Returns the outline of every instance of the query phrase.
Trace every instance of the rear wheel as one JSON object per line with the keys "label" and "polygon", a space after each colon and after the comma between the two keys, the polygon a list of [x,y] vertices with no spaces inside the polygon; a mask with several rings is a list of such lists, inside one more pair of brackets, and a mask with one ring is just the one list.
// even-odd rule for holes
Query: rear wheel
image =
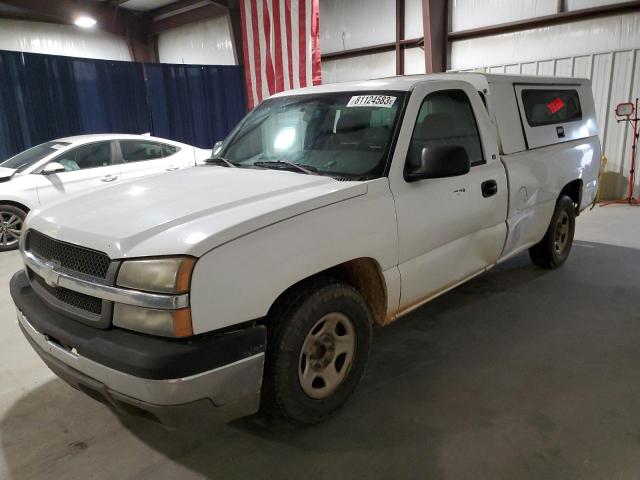
{"label": "rear wheel", "polygon": [[12,205],[4,204],[0,204],[0,252],[12,250],[18,248],[19,243],[22,232],[22,228],[23,222],[26,216],[26,212],[19,208]]}
{"label": "rear wheel", "polygon": [[569,196],[561,196],[557,202],[552,219],[544,238],[537,244],[529,249],[530,257],[533,263],[540,268],[549,269],[553,269],[562,265],[569,256],[573,240],[575,228],[575,205]]}
{"label": "rear wheel", "polygon": [[321,279],[296,288],[281,301],[269,318],[269,336],[266,357],[262,402],[263,412],[271,416],[282,416],[295,423],[312,424],[325,420],[345,403],[354,391],[365,369],[371,342],[371,316],[368,306],[357,290],[347,284],[331,279]]}

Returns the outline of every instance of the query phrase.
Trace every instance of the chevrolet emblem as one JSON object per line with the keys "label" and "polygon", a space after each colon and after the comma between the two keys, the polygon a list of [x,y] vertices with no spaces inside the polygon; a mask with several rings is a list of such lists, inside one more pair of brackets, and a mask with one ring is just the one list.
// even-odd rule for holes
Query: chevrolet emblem
{"label": "chevrolet emblem", "polygon": [[47,261],[41,269],[40,273],[45,283],[51,287],[58,287],[60,274],[56,270],[57,265],[55,263]]}

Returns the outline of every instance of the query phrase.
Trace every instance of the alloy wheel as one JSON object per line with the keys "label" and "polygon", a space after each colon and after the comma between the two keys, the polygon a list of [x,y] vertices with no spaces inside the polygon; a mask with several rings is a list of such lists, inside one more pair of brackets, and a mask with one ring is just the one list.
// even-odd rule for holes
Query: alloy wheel
{"label": "alloy wheel", "polygon": [[20,241],[22,225],[22,219],[17,215],[11,212],[4,211],[0,211],[0,246],[7,247],[14,246]]}

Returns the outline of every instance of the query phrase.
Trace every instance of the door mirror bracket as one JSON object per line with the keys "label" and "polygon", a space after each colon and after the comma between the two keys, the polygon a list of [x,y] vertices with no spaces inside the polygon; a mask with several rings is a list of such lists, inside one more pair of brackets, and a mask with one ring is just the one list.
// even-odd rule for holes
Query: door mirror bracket
{"label": "door mirror bracket", "polygon": [[405,179],[409,182],[431,178],[443,178],[464,175],[470,171],[470,161],[466,151],[463,147],[454,145],[439,145],[422,148],[419,158],[408,158],[405,174]]}

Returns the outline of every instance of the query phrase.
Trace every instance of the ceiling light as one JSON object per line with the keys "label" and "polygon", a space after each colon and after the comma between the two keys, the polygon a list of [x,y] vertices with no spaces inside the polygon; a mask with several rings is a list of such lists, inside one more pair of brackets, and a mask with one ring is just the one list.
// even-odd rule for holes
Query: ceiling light
{"label": "ceiling light", "polygon": [[80,27],[87,28],[93,27],[97,23],[95,19],[91,17],[86,16],[82,16],[77,18],[74,23],[78,26]]}

